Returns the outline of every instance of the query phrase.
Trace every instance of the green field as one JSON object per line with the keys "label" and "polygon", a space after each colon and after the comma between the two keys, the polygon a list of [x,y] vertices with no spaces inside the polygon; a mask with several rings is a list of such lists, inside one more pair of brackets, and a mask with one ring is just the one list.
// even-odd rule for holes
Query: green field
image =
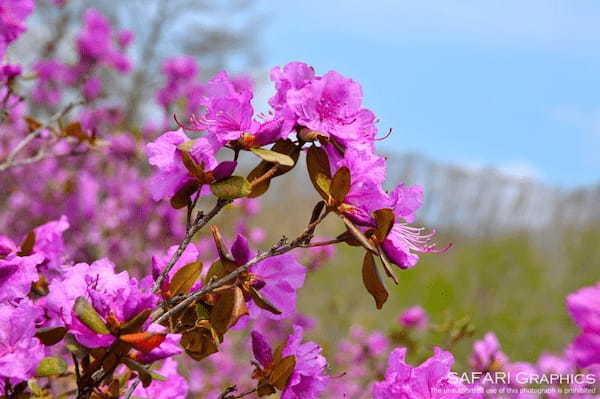
{"label": "green field", "polygon": [[[371,298],[363,288],[360,273],[362,253],[360,249],[341,247],[336,258],[330,263],[311,274],[301,292],[299,309],[318,318],[319,328],[312,334],[331,351],[337,340],[344,337],[352,324],[359,324],[369,329],[391,331],[397,326],[396,318],[402,309],[417,304],[422,305],[430,314],[433,324],[441,325],[444,321],[455,320],[469,316],[475,328],[474,337],[459,341],[452,349],[459,365],[465,365],[474,338],[481,338],[486,331],[494,331],[500,340],[505,352],[512,360],[535,361],[543,351],[560,352],[577,331],[565,309],[564,296],[582,286],[600,281],[600,230],[591,229],[585,231],[539,234],[513,234],[502,237],[484,238],[465,237],[457,234],[448,234],[438,238],[443,243],[450,241],[455,245],[447,254],[426,254],[415,268],[397,273],[401,282],[397,287],[389,285],[390,299],[381,311],[376,310]],[[433,333],[423,338],[426,347],[433,345],[444,345],[447,334]]]}

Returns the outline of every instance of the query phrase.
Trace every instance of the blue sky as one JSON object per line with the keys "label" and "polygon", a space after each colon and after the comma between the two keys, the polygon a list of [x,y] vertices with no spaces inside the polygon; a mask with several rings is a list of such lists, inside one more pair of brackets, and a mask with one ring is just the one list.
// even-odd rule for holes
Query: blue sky
{"label": "blue sky", "polygon": [[495,166],[516,175],[535,176],[549,183],[570,187],[597,182],[600,178],[600,25],[600,1],[507,0],[446,1],[356,0],[332,1],[303,0],[299,1],[264,1],[260,7],[268,17],[268,25],[261,36],[266,65],[280,65],[293,60],[309,62],[321,74],[333,68],[363,84],[366,105],[379,116],[381,135],[389,128],[395,129],[392,137],[384,142],[381,149],[420,152],[435,160],[462,164],[472,167]]}

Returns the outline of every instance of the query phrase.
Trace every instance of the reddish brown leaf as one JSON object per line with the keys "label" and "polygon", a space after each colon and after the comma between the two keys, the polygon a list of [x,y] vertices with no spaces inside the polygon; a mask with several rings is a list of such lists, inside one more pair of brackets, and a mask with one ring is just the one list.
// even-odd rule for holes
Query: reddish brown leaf
{"label": "reddish brown leaf", "polygon": [[376,221],[377,225],[375,232],[377,239],[381,242],[385,239],[391,230],[394,224],[395,216],[393,210],[388,208],[384,208],[382,209],[376,210],[373,214]]}
{"label": "reddish brown leaf", "polygon": [[130,344],[136,349],[142,352],[148,352],[154,349],[160,345],[166,339],[166,334],[161,333],[149,332],[141,332],[139,333],[126,334],[120,336],[120,340],[121,340]]}
{"label": "reddish brown leaf", "polygon": [[342,202],[348,193],[351,187],[351,176],[350,171],[345,165],[337,171],[333,177],[331,182],[330,193],[333,198],[338,201]]}
{"label": "reddish brown leaf", "polygon": [[375,301],[377,309],[381,309],[383,305],[388,299],[388,293],[384,285],[376,265],[372,253],[367,252],[364,257],[362,271],[363,283],[368,291],[373,297]]}

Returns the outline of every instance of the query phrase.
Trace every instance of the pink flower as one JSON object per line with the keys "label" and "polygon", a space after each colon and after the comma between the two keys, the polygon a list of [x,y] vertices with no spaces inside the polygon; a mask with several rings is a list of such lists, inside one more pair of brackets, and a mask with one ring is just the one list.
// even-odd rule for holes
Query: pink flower
{"label": "pink flower", "polygon": [[600,333],[600,282],[594,286],[585,287],[567,296],[566,300],[568,310],[577,326],[586,331]]}
{"label": "pink flower", "polygon": [[[158,200],[171,197],[188,182],[193,180],[183,162],[180,146],[190,140],[181,129],[176,131],[166,132],[157,139],[146,146],[149,163],[157,168],[151,180],[151,192],[154,200]],[[204,171],[218,171],[229,165],[228,171],[221,174],[214,173],[214,178],[223,178],[229,176],[233,171],[231,167],[235,168],[235,163],[227,162],[218,163],[214,155],[217,150],[216,144],[204,137],[194,141],[190,154],[198,164],[203,166]]]}
{"label": "pink flower", "polygon": [[296,125],[315,130],[335,139],[346,148],[372,149],[376,130],[374,123],[375,118],[372,112],[362,107],[362,88],[358,83],[341,75],[333,70],[320,77],[315,75],[313,68],[303,63],[294,62],[288,64],[282,69],[278,67],[273,68],[271,72],[271,79],[275,82],[277,93],[268,101],[276,112],[276,116],[284,119],[285,133],[289,132]]}
{"label": "pink flower", "polygon": [[426,311],[420,306],[414,306],[404,311],[400,316],[398,320],[401,325],[405,328],[412,329],[425,329],[428,324],[428,317]]}
{"label": "pink flower", "polygon": [[[303,335],[303,331],[302,327],[295,325],[293,328],[293,333],[288,337],[287,342],[281,354],[282,359],[288,356],[295,356],[295,367],[281,395],[281,399],[315,399],[320,397],[321,393],[325,390],[327,382],[330,378],[325,373],[327,365],[327,361],[321,354],[321,348],[314,342],[308,342],[302,343]],[[253,331],[251,335],[252,339],[252,350],[256,359],[262,368],[269,368],[273,360],[273,356],[271,347],[264,336],[257,331]]]}
{"label": "pink flower", "polygon": [[[306,268],[298,263],[295,257],[289,253],[265,259],[248,269],[255,279],[255,288],[282,313],[279,316],[257,306],[254,302],[248,303],[249,317],[254,320],[262,316],[276,320],[288,318],[296,312],[297,290],[303,286],[306,274]],[[248,262],[255,254],[250,250],[247,239],[243,235],[238,235],[232,247],[232,253],[237,264],[241,266]]]}
{"label": "pink flower", "polygon": [[4,381],[8,380],[13,385],[32,377],[38,364],[44,356],[45,351],[43,346],[35,336],[36,330],[36,321],[42,314],[41,310],[32,304],[27,298],[16,304],[0,303],[0,388],[3,393]]}
{"label": "pink flower", "polygon": [[167,378],[165,381],[153,380],[151,384],[146,388],[143,388],[141,384],[136,388],[133,394],[134,397],[148,399],[186,399],[188,392],[188,384],[185,378],[184,378],[178,373],[177,368],[178,364],[173,358],[167,358],[160,369],[156,370],[157,373]]}
{"label": "pink flower", "polygon": [[473,346],[473,351],[469,361],[471,368],[477,371],[499,370],[508,363],[508,358],[501,350],[500,344],[494,333],[489,332],[485,335],[483,340],[476,341]]}
{"label": "pink flower", "polygon": [[405,360],[406,348],[396,348],[390,355],[384,381],[375,383],[373,389],[373,399],[390,399],[427,398],[436,399],[475,398],[479,395],[466,393],[466,387],[459,383],[451,380],[449,376],[454,359],[451,353],[435,347],[433,356],[417,367],[407,364]]}
{"label": "pink flower", "polygon": [[0,2],[0,59],[4,58],[4,53],[7,46],[21,35],[26,29],[24,22],[25,20],[33,10],[35,5],[33,0],[10,0]]}
{"label": "pink flower", "polygon": [[113,335],[104,335],[93,332],[79,321],[72,311],[76,298],[82,296],[89,301],[101,317],[105,318],[110,315],[118,321],[122,323],[127,321],[145,309],[152,309],[158,300],[149,290],[150,282],[148,278],[140,282],[134,278],[130,278],[128,272],[115,273],[113,264],[105,258],[90,264],[80,263],[69,267],[65,267],[63,271],[64,278],[52,280],[49,286],[49,292],[44,305],[49,318],[47,325],[65,325],[81,344],[88,347],[96,347],[110,345],[114,340]]}

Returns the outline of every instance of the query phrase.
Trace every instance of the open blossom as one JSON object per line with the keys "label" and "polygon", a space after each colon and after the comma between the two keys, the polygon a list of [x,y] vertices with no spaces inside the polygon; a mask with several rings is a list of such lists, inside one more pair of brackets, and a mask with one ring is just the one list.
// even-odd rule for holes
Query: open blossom
{"label": "open blossom", "polygon": [[[261,316],[278,320],[287,318],[295,313],[296,307],[297,290],[303,286],[307,269],[300,264],[292,254],[287,253],[282,255],[268,258],[250,267],[249,272],[253,275],[254,285],[265,298],[281,311],[281,315],[276,315],[259,307],[253,302],[248,303],[249,317],[255,320]],[[247,239],[243,235],[238,235],[232,247],[232,253],[237,264],[242,266],[256,255],[250,250]]]}
{"label": "open blossom", "polygon": [[44,347],[35,336],[36,328],[36,321],[42,314],[41,310],[32,304],[29,300],[25,299],[16,304],[0,303],[0,391],[4,392],[3,386],[6,379],[13,385],[32,377],[38,364],[44,356]]}
{"label": "open blossom", "polygon": [[436,398],[440,399],[467,398],[478,398],[478,394],[469,394],[463,385],[449,378],[454,359],[451,353],[435,347],[433,356],[418,366],[414,367],[406,363],[405,359],[406,353],[406,348],[396,348],[390,355],[384,381],[375,383],[373,389],[373,399]]}
{"label": "open blossom", "polygon": [[508,358],[501,350],[500,344],[494,333],[490,332],[485,334],[483,339],[475,342],[473,346],[473,352],[468,362],[473,370],[480,371],[501,370],[508,362]]}
{"label": "open blossom", "polygon": [[398,320],[401,325],[405,328],[414,329],[423,329],[427,327],[428,323],[428,317],[426,311],[420,306],[414,306],[404,311],[400,316]]}
{"label": "open blossom", "polygon": [[362,107],[362,88],[358,83],[341,75],[333,70],[322,76],[316,76],[313,68],[303,63],[294,62],[288,64],[282,68],[276,66],[271,72],[271,78],[275,83],[277,92],[269,101],[277,116],[283,118],[286,128],[290,130],[297,125],[320,132],[335,139],[346,148],[350,147],[371,149],[376,132],[375,117],[372,112]]}
{"label": "open blossom", "polygon": [[[156,95],[157,101],[162,107],[167,108],[174,104],[180,98],[185,96],[189,103],[191,94],[196,97],[204,91],[203,87],[196,82],[199,68],[194,57],[190,56],[177,56],[166,60],[162,65],[161,71],[166,77],[165,86],[158,90]],[[188,107],[190,111],[194,109]],[[198,100],[192,102],[197,102]]]}
{"label": "open blossom", "polygon": [[49,286],[50,294],[46,297],[45,306],[48,319],[47,324],[51,326],[60,325],[65,325],[81,344],[90,347],[95,347],[108,345],[114,341],[114,337],[110,335],[104,335],[93,332],[79,321],[72,311],[76,298],[82,296],[89,301],[101,317],[106,319],[109,315],[120,323],[124,323],[145,309],[152,309],[156,302],[156,298],[151,292],[144,292],[143,288],[149,288],[150,282],[148,278],[140,282],[134,278],[130,278],[128,272],[115,273],[113,264],[105,258],[90,264],[80,263],[73,266],[65,266],[63,279],[54,279]]}
{"label": "open blossom", "polygon": [[4,54],[7,46],[21,35],[26,29],[24,22],[33,10],[35,5],[33,0],[10,0],[0,2],[0,59],[4,58]]}
{"label": "open blossom", "polygon": [[70,226],[67,217],[63,215],[59,220],[50,222],[38,227],[34,230],[35,236],[35,240],[34,253],[41,254],[44,258],[44,262],[40,267],[41,272],[56,271],[62,263],[64,254],[64,247],[63,234]]}
{"label": "open blossom", "polygon": [[131,64],[123,52],[114,45],[113,30],[107,18],[96,9],[92,8],[86,10],[83,21],[83,26],[77,38],[77,46],[82,63],[87,64],[103,63],[114,68],[119,71],[126,72],[130,70]]}
{"label": "open blossom", "polygon": [[[325,390],[327,382],[330,378],[326,374],[327,361],[321,354],[321,348],[314,342],[302,342],[303,338],[303,328],[295,324],[293,328],[293,333],[289,336],[281,354],[281,359],[290,356],[295,356],[295,367],[281,395],[281,399],[315,399],[320,397],[321,393]],[[274,359],[271,347],[264,336],[257,331],[253,331],[251,335],[252,339],[252,349],[255,357],[261,367],[268,369],[271,365]]]}
{"label": "open blossom", "polygon": [[[185,134],[182,129],[176,131],[166,132],[153,142],[147,144],[147,151],[150,164],[156,167],[157,169],[151,180],[150,188],[154,199],[158,200],[171,197],[187,183],[193,181],[193,178],[183,162],[182,151],[180,146],[191,141]],[[214,156],[217,150],[214,143],[204,137],[191,142],[189,154],[196,163],[203,168],[203,172],[210,172],[213,179],[222,179],[231,175],[237,163],[227,161],[219,163]]]}
{"label": "open blossom", "polygon": [[209,137],[223,145],[229,142],[239,140],[239,144],[246,149],[270,144],[285,136],[282,131],[283,121],[279,118],[256,120],[254,116],[254,111],[251,101],[253,96],[251,84],[245,80],[237,80],[230,78],[226,72],[222,71],[209,80],[204,87],[205,91],[202,100],[202,104],[205,108],[205,112],[193,118],[194,127],[199,130],[205,130],[209,132]]}
{"label": "open blossom", "polygon": [[43,261],[43,256],[39,254],[34,254],[27,256],[19,256],[15,253],[11,253],[4,257],[0,256],[0,302],[5,302],[26,297],[30,291],[32,283],[38,280],[37,266]]}
{"label": "open blossom", "polygon": [[166,381],[153,380],[151,384],[144,389],[140,383],[133,393],[133,397],[148,399],[183,399],[187,397],[188,391],[188,384],[185,378],[180,375],[177,370],[178,364],[174,359],[168,358],[156,372],[166,378]]}
{"label": "open blossom", "polygon": [[573,341],[568,349],[568,356],[580,367],[588,367],[595,364],[600,364],[600,283],[594,286],[585,287],[569,295],[566,300],[568,309],[571,316],[577,325],[583,330]]}

